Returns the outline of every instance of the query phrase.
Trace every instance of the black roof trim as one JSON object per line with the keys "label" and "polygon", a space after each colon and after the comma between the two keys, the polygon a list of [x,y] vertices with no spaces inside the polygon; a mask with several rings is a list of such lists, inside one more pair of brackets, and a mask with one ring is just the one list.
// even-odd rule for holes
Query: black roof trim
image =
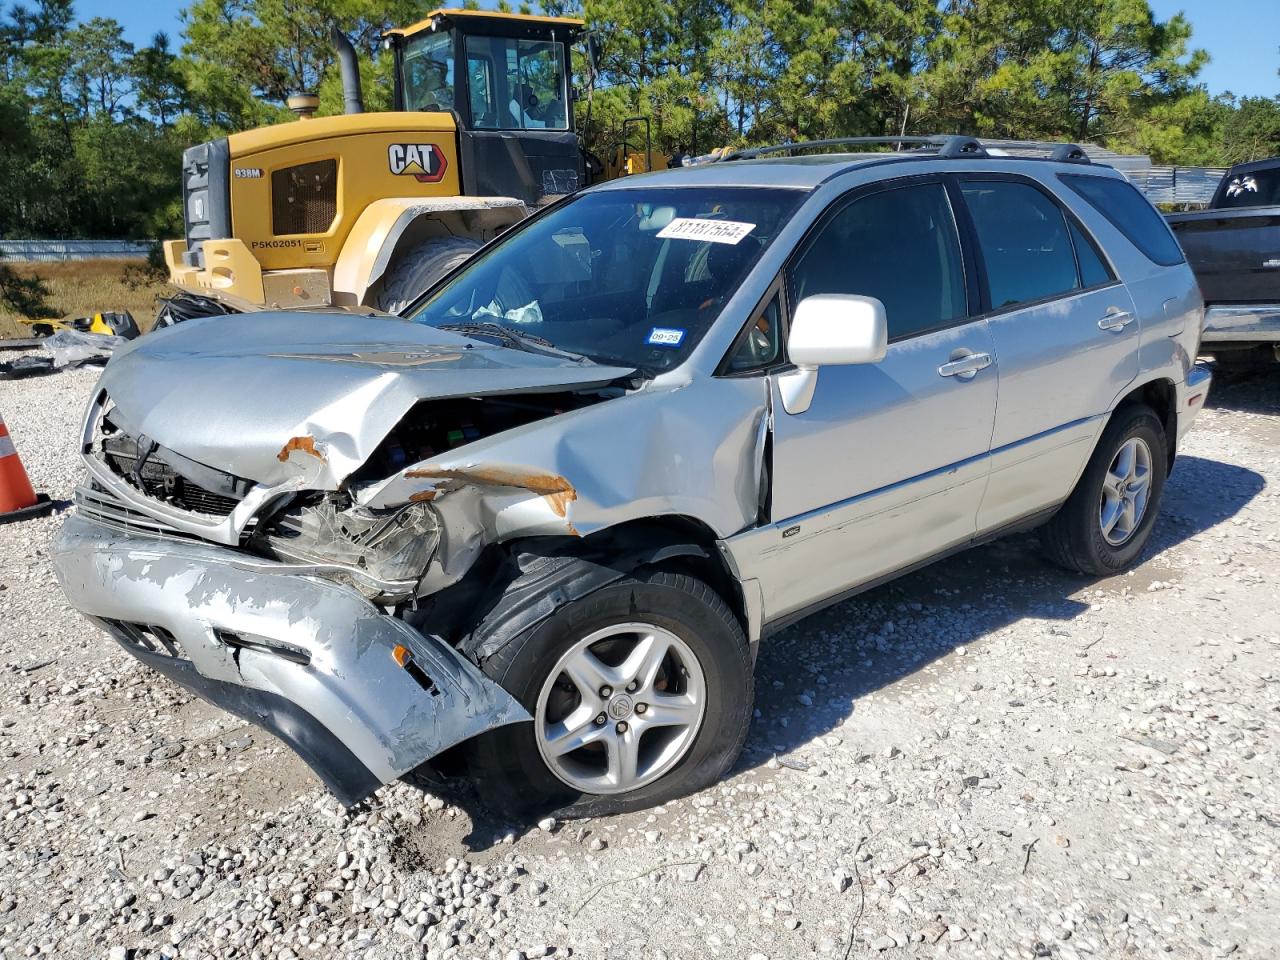
{"label": "black roof trim", "polygon": [[[967,158],[989,158],[993,156],[979,140],[973,137],[958,135],[937,134],[933,135],[914,135],[836,138],[792,143],[783,143],[734,151],[719,158],[719,162],[752,159],[772,154],[784,153],[791,156],[801,153],[837,147],[892,146],[899,152],[926,154],[944,159]],[[1047,160],[1087,164],[1091,162],[1084,149],[1073,143],[1056,144]],[[1017,157],[1017,159],[1042,159],[1029,157]],[[901,151],[903,146],[910,147],[910,151]]]}

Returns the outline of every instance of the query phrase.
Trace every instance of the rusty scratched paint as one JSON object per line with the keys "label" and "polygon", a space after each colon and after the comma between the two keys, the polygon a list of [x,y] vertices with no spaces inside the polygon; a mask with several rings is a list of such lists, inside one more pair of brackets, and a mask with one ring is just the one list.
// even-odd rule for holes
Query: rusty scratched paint
{"label": "rusty scratched paint", "polygon": [[316,458],[322,462],[326,462],[326,457],[317,449],[314,437],[310,436],[302,436],[289,439],[277,455],[277,459],[282,462],[287,461],[294,450],[300,451]]}
{"label": "rusty scratched paint", "polygon": [[577,499],[577,491],[567,479],[558,475],[479,467],[461,469],[425,468],[407,471],[404,476],[408,479],[426,479],[455,482],[461,484],[475,484],[512,487],[525,489],[545,498],[555,514],[562,518],[566,517],[568,504]]}

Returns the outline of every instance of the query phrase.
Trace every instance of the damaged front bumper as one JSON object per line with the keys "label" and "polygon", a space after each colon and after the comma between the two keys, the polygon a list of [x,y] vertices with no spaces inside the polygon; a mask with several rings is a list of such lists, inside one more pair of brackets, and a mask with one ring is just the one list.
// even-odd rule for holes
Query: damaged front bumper
{"label": "damaged front bumper", "polygon": [[495,727],[531,718],[509,694],[446,643],[384,613],[352,589],[324,580],[271,569],[274,565],[214,545],[122,533],[74,515],[63,524],[51,550],[57,578],[74,606],[108,631],[129,653],[210,701],[270,731],[296,751],[344,804],[350,805],[454,745]]}

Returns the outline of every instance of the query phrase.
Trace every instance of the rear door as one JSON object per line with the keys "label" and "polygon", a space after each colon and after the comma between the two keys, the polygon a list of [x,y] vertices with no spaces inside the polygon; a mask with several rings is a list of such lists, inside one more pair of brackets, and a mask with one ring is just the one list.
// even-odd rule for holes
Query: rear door
{"label": "rear door", "polygon": [[821,367],[811,405],[803,413],[786,413],[774,377],[772,524],[752,533],[770,618],[783,616],[971,539],[984,486],[996,395],[996,367],[986,321],[972,318],[965,266],[951,199],[940,177],[883,183],[838,202],[813,232],[787,271],[790,302],[823,292],[873,295],[885,303],[889,334],[887,356],[876,364]]}
{"label": "rear door", "polygon": [[1045,189],[1029,179],[1006,175],[960,175],[955,180],[981,266],[982,299],[999,369],[998,399],[991,445],[991,470],[977,523],[979,532],[989,531],[1030,516],[1067,498],[1090,453],[1094,440],[1112,402],[1137,375],[1140,327],[1131,297],[1086,229]]}

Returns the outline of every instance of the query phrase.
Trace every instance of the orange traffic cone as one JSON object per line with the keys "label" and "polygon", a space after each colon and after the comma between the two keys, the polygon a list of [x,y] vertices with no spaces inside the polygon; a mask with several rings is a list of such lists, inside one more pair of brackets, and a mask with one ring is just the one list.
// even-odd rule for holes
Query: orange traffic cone
{"label": "orange traffic cone", "polygon": [[2,417],[0,417],[0,523],[11,522],[42,515],[50,510],[54,504],[47,495],[34,492]]}

